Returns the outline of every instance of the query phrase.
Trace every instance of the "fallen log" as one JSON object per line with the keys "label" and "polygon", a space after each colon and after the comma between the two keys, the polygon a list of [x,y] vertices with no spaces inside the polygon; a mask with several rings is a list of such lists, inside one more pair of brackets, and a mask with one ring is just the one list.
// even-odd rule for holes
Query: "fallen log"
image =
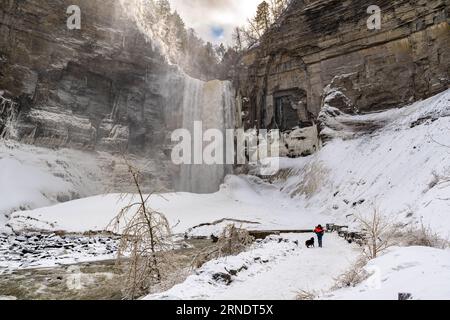
{"label": "fallen log", "polygon": [[264,239],[268,237],[268,236],[275,235],[280,235],[280,233],[275,231],[249,231],[249,235],[256,239]]}
{"label": "fallen log", "polygon": [[218,220],[208,223],[204,223],[194,226],[191,228],[189,229],[192,230],[198,228],[200,228],[206,226],[211,226],[220,224],[224,222],[236,223],[245,224],[261,224],[258,222],[250,221],[246,220],[242,220],[229,218],[225,218]]}
{"label": "fallen log", "polygon": [[256,239],[264,239],[268,236],[273,235],[279,235],[283,233],[286,234],[294,233],[299,234],[309,233],[313,233],[313,230],[309,230],[303,229],[305,230],[250,230],[248,231],[250,236],[252,236]]}

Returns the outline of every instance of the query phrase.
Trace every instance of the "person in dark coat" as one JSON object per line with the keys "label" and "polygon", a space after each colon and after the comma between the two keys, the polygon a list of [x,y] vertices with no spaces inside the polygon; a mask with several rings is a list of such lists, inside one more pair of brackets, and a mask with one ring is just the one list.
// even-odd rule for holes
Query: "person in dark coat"
{"label": "person in dark coat", "polygon": [[325,233],[325,229],[320,225],[319,225],[314,229],[314,233],[317,235],[319,247],[322,248],[322,243],[323,237]]}

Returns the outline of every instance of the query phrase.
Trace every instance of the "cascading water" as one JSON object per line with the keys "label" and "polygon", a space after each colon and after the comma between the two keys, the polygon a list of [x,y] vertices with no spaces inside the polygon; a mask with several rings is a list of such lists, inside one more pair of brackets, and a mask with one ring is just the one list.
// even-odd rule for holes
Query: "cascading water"
{"label": "cascading water", "polygon": [[[202,121],[203,132],[201,134],[209,129],[217,129],[221,131],[225,142],[225,130],[234,128],[234,100],[232,92],[232,86],[230,82],[217,80],[206,82],[196,79],[191,78],[187,76],[185,82],[185,87],[183,97],[183,128],[190,131],[192,139],[194,140],[194,121]],[[226,174],[230,173],[232,169],[232,165],[220,164],[191,164],[191,165],[181,165],[178,189],[182,191],[198,193],[210,193],[218,191],[221,184]],[[192,141],[192,153],[197,152],[194,148],[194,141]],[[225,153],[225,144],[224,147],[224,155]]]}

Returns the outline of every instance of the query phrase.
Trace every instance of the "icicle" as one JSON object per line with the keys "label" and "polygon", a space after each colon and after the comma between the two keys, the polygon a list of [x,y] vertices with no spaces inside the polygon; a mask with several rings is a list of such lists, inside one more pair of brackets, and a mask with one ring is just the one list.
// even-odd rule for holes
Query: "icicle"
{"label": "icicle", "polygon": [[18,110],[18,106],[15,102],[0,95],[0,139],[4,139],[17,138],[17,133],[15,127],[17,119]]}

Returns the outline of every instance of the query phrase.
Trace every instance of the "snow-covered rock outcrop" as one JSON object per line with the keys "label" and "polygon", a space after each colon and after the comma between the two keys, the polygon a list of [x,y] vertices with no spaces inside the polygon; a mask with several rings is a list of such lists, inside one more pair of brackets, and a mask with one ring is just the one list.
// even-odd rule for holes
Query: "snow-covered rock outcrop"
{"label": "snow-covered rock outcrop", "polygon": [[450,296],[450,287],[446,284],[450,283],[450,250],[442,250],[433,248],[421,247],[408,247],[404,248],[398,247],[396,248],[391,248],[388,253],[380,257],[369,262],[366,268],[372,275],[366,280],[355,287],[342,289],[323,296],[324,299],[361,300],[395,300],[399,299],[399,294],[409,294],[411,300],[447,300]]}

